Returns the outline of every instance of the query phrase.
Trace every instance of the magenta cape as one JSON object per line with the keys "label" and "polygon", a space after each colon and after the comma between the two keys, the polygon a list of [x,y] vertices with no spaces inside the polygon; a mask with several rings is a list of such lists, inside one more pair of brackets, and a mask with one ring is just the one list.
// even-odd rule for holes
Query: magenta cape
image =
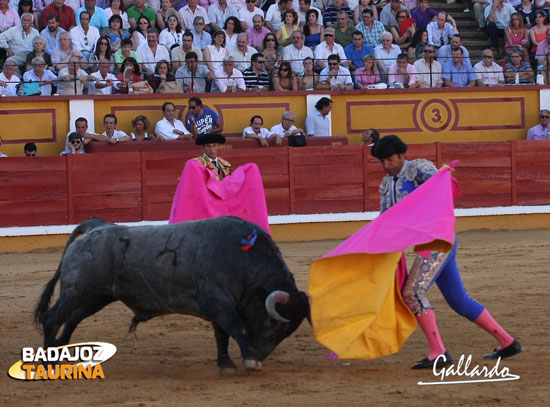
{"label": "magenta cape", "polygon": [[311,300],[311,312],[314,335],[319,342],[344,359],[371,359],[396,353],[417,326],[412,313],[403,302],[396,276],[396,269],[404,250],[414,246],[416,251],[435,250],[445,252],[452,248],[455,224],[453,198],[459,194],[458,186],[450,174],[450,170],[445,167],[404,199],[379,216],[342,243],[335,249],[314,262],[310,268],[308,287]]}
{"label": "magenta cape", "polygon": [[195,160],[188,160],[182,172],[173,201],[170,215],[169,223],[210,218],[218,216],[235,216],[257,224],[269,233],[269,227],[265,197],[260,171],[256,164],[251,163],[243,165],[230,175],[219,181],[214,171],[208,169]]}

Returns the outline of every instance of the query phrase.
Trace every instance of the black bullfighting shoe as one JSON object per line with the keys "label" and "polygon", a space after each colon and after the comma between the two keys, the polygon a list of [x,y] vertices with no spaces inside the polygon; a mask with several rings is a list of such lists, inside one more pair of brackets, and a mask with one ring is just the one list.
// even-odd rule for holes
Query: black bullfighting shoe
{"label": "black bullfighting shoe", "polygon": [[410,369],[416,370],[425,369],[431,369],[434,367],[434,363],[437,359],[437,363],[436,367],[439,368],[450,365],[452,362],[452,358],[448,351],[434,359],[425,358],[415,363]]}
{"label": "black bullfighting shoe", "polygon": [[506,347],[502,349],[498,350],[496,349],[492,352],[488,354],[483,355],[483,358],[488,359],[498,359],[499,357],[503,359],[519,354],[522,350],[520,343],[515,339],[514,339],[513,343]]}

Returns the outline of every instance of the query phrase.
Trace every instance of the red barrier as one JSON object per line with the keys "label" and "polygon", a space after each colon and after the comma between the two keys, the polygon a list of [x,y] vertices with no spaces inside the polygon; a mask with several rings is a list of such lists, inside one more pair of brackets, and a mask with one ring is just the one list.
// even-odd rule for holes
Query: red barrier
{"label": "red barrier", "polygon": [[[0,158],[0,227],[77,223],[91,216],[96,216],[111,221],[167,220],[178,179],[186,161],[201,154],[200,149],[183,149],[172,151],[147,151],[117,152],[55,157]],[[370,156],[370,148],[361,146],[311,147],[301,148],[280,147],[231,149],[222,151],[221,156],[231,162],[234,168],[249,162],[255,162],[261,170],[269,214],[313,213],[377,211],[379,207],[379,185],[384,173],[378,160]],[[438,167],[457,158],[461,161],[455,172],[464,196],[457,201],[457,207],[484,207],[514,205],[550,205],[550,141],[513,141],[488,143],[420,144],[410,145],[407,154],[408,159],[423,158],[433,161]],[[170,143],[143,142],[166,145]]]}

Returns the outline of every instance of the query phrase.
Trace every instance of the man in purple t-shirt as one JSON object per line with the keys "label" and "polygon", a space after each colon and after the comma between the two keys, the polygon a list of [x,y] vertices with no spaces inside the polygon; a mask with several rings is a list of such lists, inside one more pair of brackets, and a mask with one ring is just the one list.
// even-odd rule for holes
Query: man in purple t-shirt
{"label": "man in purple t-shirt", "polygon": [[416,29],[426,29],[429,22],[434,21],[436,19],[438,12],[433,9],[429,8],[430,4],[429,0],[420,0],[418,6],[411,12],[411,16],[414,20],[416,24]]}

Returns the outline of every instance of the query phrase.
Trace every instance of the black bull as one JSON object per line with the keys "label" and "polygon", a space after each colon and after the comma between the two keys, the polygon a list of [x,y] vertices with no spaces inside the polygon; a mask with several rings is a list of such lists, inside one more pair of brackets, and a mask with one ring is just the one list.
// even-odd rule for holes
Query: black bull
{"label": "black bull", "polygon": [[[244,366],[250,369],[261,369],[261,361],[268,356],[282,340],[292,334],[309,314],[309,302],[305,293],[298,291],[293,277],[276,246],[265,232],[252,223],[233,217],[220,217],[211,219],[158,226],[125,227],[103,222],[99,219],[90,219],[80,224],[70,236],[55,275],[45,286],[35,309],[35,324],[44,328],[44,347],[67,345],[74,330],[81,321],[111,303],[120,300],[135,313],[129,331],[135,330],[137,324],[160,315],[176,313],[193,315],[212,322],[218,349],[218,365],[223,373],[230,373],[236,368],[228,354],[229,335],[239,344]],[[259,233],[255,243],[247,252],[242,250],[242,239],[246,239],[256,227]],[[50,308],[50,302],[58,279],[60,283],[60,294],[56,303]],[[64,324],[62,332],[58,338],[57,333]]]}

